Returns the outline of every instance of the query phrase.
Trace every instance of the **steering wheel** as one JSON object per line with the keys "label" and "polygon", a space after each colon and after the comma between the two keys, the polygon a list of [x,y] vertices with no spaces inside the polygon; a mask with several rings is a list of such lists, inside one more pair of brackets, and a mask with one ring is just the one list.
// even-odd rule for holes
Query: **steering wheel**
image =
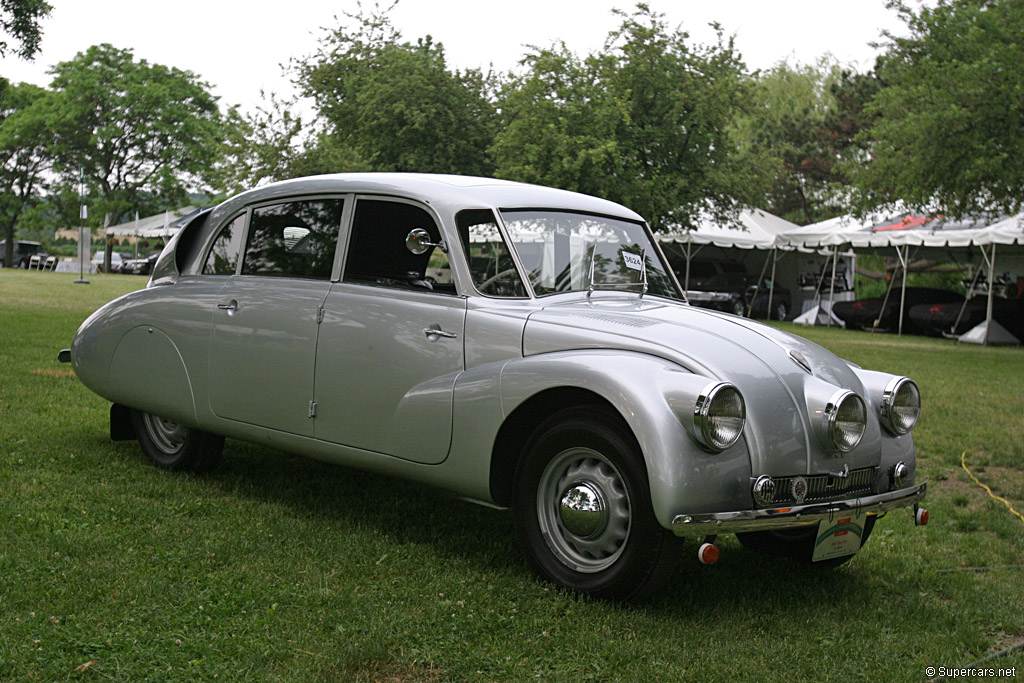
{"label": "steering wheel", "polygon": [[518,274],[518,271],[514,268],[511,268],[501,271],[489,278],[479,285],[480,292],[486,292],[491,286],[495,284],[501,279],[509,276]]}

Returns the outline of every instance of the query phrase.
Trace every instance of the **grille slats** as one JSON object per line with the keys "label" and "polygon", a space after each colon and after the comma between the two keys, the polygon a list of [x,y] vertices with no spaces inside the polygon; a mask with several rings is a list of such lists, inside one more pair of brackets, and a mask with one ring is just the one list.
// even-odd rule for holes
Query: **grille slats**
{"label": "grille slats", "polygon": [[[833,477],[828,474],[802,476],[807,481],[807,493],[802,503],[820,502],[872,492],[877,474],[877,467],[850,470],[848,478]],[[777,495],[771,505],[775,505],[795,502],[792,492],[792,483],[797,477],[773,477],[777,487]]]}

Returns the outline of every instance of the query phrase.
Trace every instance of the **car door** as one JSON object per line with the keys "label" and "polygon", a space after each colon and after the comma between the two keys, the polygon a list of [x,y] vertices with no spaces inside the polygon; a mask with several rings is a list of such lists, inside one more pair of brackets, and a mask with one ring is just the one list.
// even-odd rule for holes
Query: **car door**
{"label": "car door", "polygon": [[246,244],[237,274],[227,279],[218,296],[211,343],[208,396],[211,410],[220,417],[296,434],[313,435],[313,384],[320,309],[329,291],[344,206],[344,198],[305,198],[249,208]]}
{"label": "car door", "polygon": [[342,281],[333,285],[324,302],[315,370],[316,404],[315,437],[322,440],[424,463],[439,463],[446,458],[451,443],[453,390],[456,378],[464,370],[463,339],[467,300],[457,295],[444,250],[436,245],[421,254],[412,253],[405,243],[410,232],[418,228],[426,230],[432,243],[442,242],[434,217],[422,206],[401,200],[366,197],[356,200]]}

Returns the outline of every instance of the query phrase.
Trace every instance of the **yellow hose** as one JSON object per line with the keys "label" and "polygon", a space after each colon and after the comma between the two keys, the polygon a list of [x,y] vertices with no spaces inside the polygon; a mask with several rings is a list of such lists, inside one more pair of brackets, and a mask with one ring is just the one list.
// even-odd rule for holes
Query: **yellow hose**
{"label": "yellow hose", "polygon": [[989,496],[1001,502],[1017,517],[1024,523],[1024,516],[1013,507],[1010,502],[994,493],[990,487],[980,481],[971,471],[967,466],[966,461],[966,451],[962,453],[961,460],[962,467],[976,484],[984,489],[988,492]]}

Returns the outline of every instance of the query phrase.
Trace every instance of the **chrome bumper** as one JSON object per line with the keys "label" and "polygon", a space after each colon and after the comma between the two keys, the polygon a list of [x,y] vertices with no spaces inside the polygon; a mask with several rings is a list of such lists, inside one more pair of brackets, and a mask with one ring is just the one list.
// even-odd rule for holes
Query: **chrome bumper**
{"label": "chrome bumper", "polygon": [[899,507],[915,505],[926,494],[926,482],[909,487],[871,496],[788,507],[772,508],[713,513],[685,514],[677,515],[672,522],[672,531],[679,536],[704,536],[725,533],[757,531],[815,525],[821,521],[849,512],[880,514]]}

